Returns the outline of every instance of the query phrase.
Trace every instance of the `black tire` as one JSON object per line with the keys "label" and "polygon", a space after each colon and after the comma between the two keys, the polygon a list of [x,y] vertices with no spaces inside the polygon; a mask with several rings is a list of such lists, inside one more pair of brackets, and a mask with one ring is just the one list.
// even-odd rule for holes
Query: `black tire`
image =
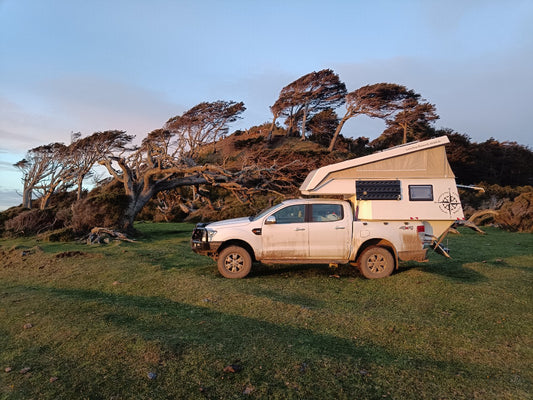
{"label": "black tire", "polygon": [[365,278],[374,279],[382,278],[391,275],[394,270],[394,258],[390,251],[385,248],[377,246],[371,246],[362,252],[359,258],[359,270]]}
{"label": "black tire", "polygon": [[242,278],[247,276],[251,270],[252,264],[252,259],[248,251],[241,247],[237,246],[229,246],[221,251],[217,260],[218,270],[223,277],[235,279]]}

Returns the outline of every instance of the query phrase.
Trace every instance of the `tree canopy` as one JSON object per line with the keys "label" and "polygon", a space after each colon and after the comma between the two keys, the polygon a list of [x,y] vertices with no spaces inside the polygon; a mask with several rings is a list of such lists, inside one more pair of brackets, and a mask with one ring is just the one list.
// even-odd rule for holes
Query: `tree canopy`
{"label": "tree canopy", "polygon": [[303,141],[306,137],[306,128],[307,120],[322,111],[329,108],[333,109],[343,104],[346,93],[346,89],[345,84],[341,82],[338,76],[330,69],[325,69],[320,71],[307,74],[299,78],[282,89],[278,98],[275,103],[271,106],[271,111],[273,115],[273,125],[278,117],[285,117],[289,136],[293,133],[294,128],[300,127],[300,134]]}
{"label": "tree canopy", "polygon": [[181,115],[169,119],[164,127],[171,133],[180,136],[180,151],[187,151],[191,157],[196,154],[198,147],[206,143],[212,142],[214,151],[216,151],[216,145],[217,139],[226,135],[228,131],[228,125],[238,120],[240,116],[246,109],[243,102],[227,101],[220,100],[213,102],[203,102],[195,106]]}
{"label": "tree canopy", "polygon": [[385,118],[389,117],[394,113],[402,109],[402,107],[408,99],[416,98],[416,94],[412,90],[408,90],[405,86],[389,83],[377,83],[372,85],[367,85],[347,94],[345,100],[346,112],[340,121],[330,143],[328,150],[333,151],[337,139],[345,123],[350,119],[359,115],[365,115],[371,118]]}

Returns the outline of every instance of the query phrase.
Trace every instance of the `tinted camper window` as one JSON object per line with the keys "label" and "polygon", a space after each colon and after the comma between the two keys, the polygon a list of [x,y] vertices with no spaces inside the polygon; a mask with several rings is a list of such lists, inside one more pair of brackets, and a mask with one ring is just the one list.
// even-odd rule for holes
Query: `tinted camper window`
{"label": "tinted camper window", "polygon": [[409,185],[409,201],[433,201],[433,190],[432,185]]}

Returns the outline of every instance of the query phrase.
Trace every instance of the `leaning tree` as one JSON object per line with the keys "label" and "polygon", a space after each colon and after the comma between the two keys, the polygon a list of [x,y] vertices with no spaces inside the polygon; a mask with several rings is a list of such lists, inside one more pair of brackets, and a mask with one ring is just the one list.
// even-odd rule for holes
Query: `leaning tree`
{"label": "leaning tree", "polygon": [[192,186],[205,184],[224,187],[235,190],[239,187],[231,173],[216,165],[196,165],[195,156],[199,147],[215,141],[217,137],[228,129],[228,124],[235,121],[245,109],[243,103],[218,101],[214,103],[202,103],[178,117],[171,118],[163,129],[155,130],[148,134],[139,147],[128,154],[110,156],[100,161],[114,178],[122,183],[128,202],[119,223],[119,229],[126,232],[132,232],[135,217],[150,200],[160,192],[185,186]]}
{"label": "leaning tree", "polygon": [[409,133],[412,139],[419,139],[423,132],[428,130],[430,124],[439,118],[436,112],[436,107],[423,99],[420,99],[420,94],[415,94],[417,95],[405,99],[400,105],[399,110],[394,116],[394,118],[387,118],[386,123],[388,127],[386,131],[388,133],[394,134],[397,132],[402,132],[399,134],[403,137],[402,142],[403,144],[407,143]]}
{"label": "leaning tree", "polygon": [[90,174],[93,167],[98,161],[102,160],[108,155],[114,154],[118,152],[125,151],[125,147],[134,137],[126,134],[125,131],[115,130],[108,130],[110,131],[96,132],[89,136],[83,137],[77,133],[75,139],[69,147],[69,162],[72,167],[75,181],[77,185],[77,200],[81,198],[84,179]]}
{"label": "leaning tree", "polygon": [[237,121],[246,109],[243,102],[227,101],[220,100],[213,102],[203,102],[195,106],[181,115],[169,119],[166,123],[164,128],[170,132],[180,136],[181,140],[181,145],[188,149],[189,156],[194,156],[198,147],[210,142],[213,142],[213,151],[216,152],[216,141],[227,134],[229,124]]}
{"label": "leaning tree", "polygon": [[324,70],[312,72],[299,78],[282,89],[278,98],[271,108],[273,119],[268,139],[271,140],[272,131],[276,121],[280,117],[285,117],[288,128],[288,134],[290,135],[296,126],[300,124],[301,139],[306,140],[306,121],[318,113],[329,108],[334,109],[344,103],[344,98],[346,94],[346,89],[345,84],[341,82],[338,76],[330,69],[324,69]]}
{"label": "leaning tree", "polygon": [[23,207],[28,208],[32,208],[32,195],[37,192],[40,196],[40,208],[43,209],[47,207],[51,197],[54,192],[71,186],[73,176],[72,169],[69,163],[68,151],[68,147],[61,143],[52,143],[36,147],[28,151],[25,158],[13,165],[23,173]]}
{"label": "leaning tree", "polygon": [[331,140],[328,150],[333,151],[335,145],[338,137],[345,123],[350,119],[359,115],[365,115],[371,118],[387,118],[402,108],[402,105],[406,100],[418,96],[412,90],[408,90],[405,86],[389,83],[378,83],[371,85],[367,85],[347,94],[345,98],[346,112],[340,121]]}

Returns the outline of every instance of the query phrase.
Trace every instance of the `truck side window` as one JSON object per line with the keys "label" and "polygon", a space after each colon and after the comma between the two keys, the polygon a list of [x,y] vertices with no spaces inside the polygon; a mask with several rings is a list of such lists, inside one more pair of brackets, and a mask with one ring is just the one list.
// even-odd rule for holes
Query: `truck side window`
{"label": "truck side window", "polygon": [[305,205],[292,205],[294,206],[289,206],[282,209],[273,214],[276,218],[276,223],[278,224],[299,223],[303,223],[305,220]]}
{"label": "truck side window", "polygon": [[409,185],[409,201],[433,201],[433,189],[432,185]]}
{"label": "truck side window", "polygon": [[344,219],[343,213],[343,209],[342,205],[338,204],[312,204],[311,222],[321,222],[336,221]]}

